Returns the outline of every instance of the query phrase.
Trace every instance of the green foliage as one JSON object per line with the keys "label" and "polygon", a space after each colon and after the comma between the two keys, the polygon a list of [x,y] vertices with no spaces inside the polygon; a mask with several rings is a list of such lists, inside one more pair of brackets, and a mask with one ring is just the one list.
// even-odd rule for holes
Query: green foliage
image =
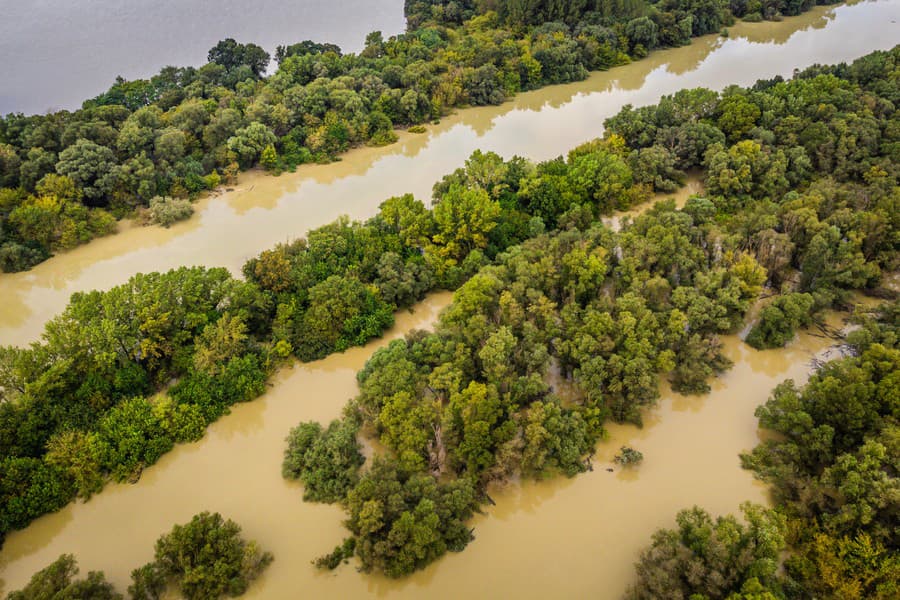
{"label": "green foliage", "polygon": [[622,446],[619,453],[614,457],[614,461],[619,464],[625,466],[638,464],[643,461],[643,454],[639,451],[627,446]]}
{"label": "green foliage", "polygon": [[463,479],[440,484],[431,475],[409,472],[387,459],[377,458],[369,470],[347,496],[349,516],[347,526],[356,538],[356,552],[364,570],[376,569],[392,577],[400,577],[423,567],[448,551],[461,551],[473,537],[464,523],[472,514],[475,506],[475,492],[470,481]]}
{"label": "green foliage", "polygon": [[7,600],[77,600],[90,598],[92,600],[117,600],[122,598],[106,580],[102,572],[90,571],[85,579],[74,579],[79,570],[75,558],[70,554],[64,554],[51,564],[34,574],[28,584],[22,590],[10,592],[7,596]]}
{"label": "green foliage", "polygon": [[317,558],[314,563],[317,568],[322,569],[332,570],[336,568],[342,563],[347,561],[354,556],[356,545],[356,537],[347,538],[330,553]]}
{"label": "green foliage", "polygon": [[193,214],[194,210],[190,200],[177,198],[165,197],[165,198],[157,196],[150,200],[148,211],[149,218],[151,223],[163,226],[167,228],[176,222],[187,219]]}
{"label": "green foliage", "polygon": [[637,581],[626,594],[629,599],[653,599],[665,597],[692,598],[733,598],[732,594],[746,592],[779,594],[776,579],[779,556],[785,546],[784,534],[785,526],[784,519],[778,513],[745,502],[742,507],[746,526],[731,515],[714,519],[704,510],[697,507],[679,512],[676,518],[678,529],[661,529],[654,533],[651,546],[643,552],[636,566]]}
{"label": "green foliage", "polygon": [[[232,279],[224,269],[184,268],[164,274],[139,275],[111,291],[75,294],[65,312],[47,325],[43,341],[26,350],[0,350],[3,396],[0,406],[0,447],[3,452],[0,515],[0,532],[20,528],[36,517],[59,508],[77,495],[87,498],[101,489],[106,479],[131,480],[177,443],[200,439],[207,424],[223,413],[230,404],[262,394],[267,373],[250,340],[240,337],[253,330],[244,323],[256,324],[265,313],[265,301],[254,286]],[[169,396],[151,394],[169,383],[172,378],[180,378]],[[228,306],[228,313],[217,312]]]}
{"label": "green foliage", "polygon": [[272,554],[259,550],[257,543],[243,539],[240,526],[230,520],[226,520],[218,513],[203,512],[194,516],[189,523],[174,526],[171,532],[160,537],[155,544],[154,562],[134,571],[132,575],[134,583],[129,589],[134,597],[155,597],[163,588],[164,583],[172,582],[186,599],[212,599],[227,596],[235,597],[243,594],[252,582],[273,560]]}
{"label": "green foliage", "polygon": [[294,345],[297,355],[303,360],[312,360],[326,356],[332,352],[345,350],[351,346],[363,344],[394,323],[391,308],[358,280],[334,275],[309,290],[309,307],[298,324],[298,332]]}
{"label": "green foliage", "polygon": [[809,294],[802,294],[794,293],[780,296],[762,310],[758,322],[751,330],[747,336],[746,340],[748,344],[758,349],[782,347],[793,338],[795,330],[799,327],[808,326],[812,321],[814,305],[814,298]]}
{"label": "green foliage", "polygon": [[897,425],[900,352],[896,347],[896,302],[881,309],[879,319],[866,318],[852,341],[860,354],[829,363],[811,377],[806,386],[798,389],[790,380],[777,387],[768,402],[756,411],[762,426],[779,433],[742,456],[743,465],[774,487],[778,510],[790,518],[790,541],[793,552],[785,563],[786,588],[795,594],[848,598],[891,598],[900,590],[897,553],[897,499],[900,495],[897,466],[900,455],[900,429]]}
{"label": "green foliage", "polygon": [[320,424],[313,422],[304,423],[292,429],[287,439],[288,443],[282,467],[283,476],[288,479],[300,479],[304,485],[304,500],[331,503],[341,501],[358,480],[358,471],[364,460],[357,439],[358,425],[348,420],[334,420],[324,431]]}
{"label": "green foliage", "polygon": [[830,535],[840,536],[866,532],[874,542],[896,544],[896,532],[892,524],[894,511],[892,498],[900,488],[896,477],[889,475],[892,463],[896,460],[897,374],[900,363],[900,350],[873,344],[859,356],[829,363],[800,390],[790,380],[776,388],[771,399],[756,411],[762,426],[780,433],[783,438],[766,442],[742,457],[745,465],[774,486],[777,498],[789,513],[809,518],[815,514]]}

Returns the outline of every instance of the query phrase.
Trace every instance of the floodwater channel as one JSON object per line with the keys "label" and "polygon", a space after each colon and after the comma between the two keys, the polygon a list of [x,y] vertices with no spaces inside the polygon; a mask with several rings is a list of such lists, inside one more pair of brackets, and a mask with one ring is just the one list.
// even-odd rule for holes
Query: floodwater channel
{"label": "floodwater channel", "polygon": [[293,239],[344,214],[359,220],[372,216],[385,198],[409,192],[426,201],[436,180],[462,165],[474,150],[494,151],[507,158],[517,154],[536,160],[550,159],[603,134],[603,121],[626,104],[647,105],[682,88],[704,86],[720,90],[730,84],[746,85],[816,63],[830,63],[853,59],[874,50],[890,48],[900,40],[900,3],[895,0],[871,0],[852,4],[816,8],[800,16],[774,22],[734,25],[728,38],[712,35],[697,39],[689,46],[652,53],[648,58],[605,72],[593,73],[586,81],[524,93],[498,107],[463,108],[422,134],[401,133],[399,142],[385,148],[357,148],[332,165],[304,165],[294,173],[275,177],[257,172],[242,173],[238,186],[198,201],[194,218],[167,229],[122,223],[120,232],[51,258],[28,272],[0,275],[0,344],[24,345],[39,338],[45,322],[63,310],[72,292],[111,288],[139,272],[162,271],[184,265],[225,266],[236,274],[247,259],[279,242]]}

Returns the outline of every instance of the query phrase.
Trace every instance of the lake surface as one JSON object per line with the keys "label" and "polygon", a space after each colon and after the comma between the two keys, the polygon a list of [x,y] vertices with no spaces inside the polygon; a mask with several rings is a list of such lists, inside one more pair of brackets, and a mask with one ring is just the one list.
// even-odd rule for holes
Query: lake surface
{"label": "lake surface", "polygon": [[254,0],[248,3],[235,0],[156,0],[149,2],[131,0],[0,0],[0,115],[18,111],[28,114],[81,107],[81,102],[108,89],[118,74],[128,79],[144,78],[158,73],[162,66],[200,66],[206,63],[207,51],[220,40],[230,37],[242,43],[254,42],[273,54],[276,47],[310,39],[338,44],[344,51],[362,50],[366,34],[379,29],[387,36],[403,32],[405,25],[402,0]]}
{"label": "lake surface", "polygon": [[749,85],[760,78],[790,75],[794,69],[814,64],[851,60],[876,49],[889,49],[900,40],[900,2],[884,0],[831,7],[820,7],[801,16],[774,23],[740,24],[730,29],[731,37],[706,36],[685,47],[653,53],[646,59],[606,72],[593,73],[587,81],[524,93],[501,106],[463,109],[420,135],[401,133],[399,143],[383,148],[363,148],[352,151],[335,164],[302,166],[296,173],[274,177],[256,172],[241,174],[240,184],[233,190],[199,201],[194,218],[169,228],[122,226],[122,233],[100,239],[53,258],[24,273],[0,275],[0,344],[23,345],[38,338],[46,321],[63,310],[72,292],[111,288],[139,272],[162,271],[184,265],[223,266],[238,274],[244,261],[279,242],[303,236],[308,229],[328,223],[344,213],[360,220],[374,215],[383,199],[409,191],[426,201],[436,180],[459,167],[475,149],[492,150],[508,158],[517,154],[541,161],[564,153],[576,145],[602,135],[604,119],[618,112],[624,104],[645,105],[685,87],[703,86],[720,89],[729,84]]}

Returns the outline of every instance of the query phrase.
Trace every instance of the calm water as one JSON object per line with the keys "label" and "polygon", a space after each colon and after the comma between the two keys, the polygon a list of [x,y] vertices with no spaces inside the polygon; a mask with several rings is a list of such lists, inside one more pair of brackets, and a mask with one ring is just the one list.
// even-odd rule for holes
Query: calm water
{"label": "calm water", "polygon": [[255,0],[251,2],[232,0],[43,0],[0,0],[0,114],[11,112],[42,113],[48,110],[79,108],[82,101],[107,89],[118,75],[131,79],[151,76],[164,66],[204,65],[208,49],[226,37],[259,44],[273,55],[275,47],[308,39],[339,44],[345,51],[360,51],[367,33],[380,29],[386,36],[401,32],[405,26],[402,0]]}

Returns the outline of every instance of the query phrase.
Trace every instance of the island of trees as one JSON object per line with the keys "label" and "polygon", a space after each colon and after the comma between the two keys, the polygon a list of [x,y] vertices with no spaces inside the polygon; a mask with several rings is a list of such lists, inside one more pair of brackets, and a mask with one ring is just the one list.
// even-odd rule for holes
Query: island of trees
{"label": "island of trees", "polygon": [[[479,152],[435,185],[432,210],[410,195],[391,198],[364,224],[342,219],[249,260],[239,281],[222,269],[186,268],[139,276],[110,291],[75,294],[65,312],[47,324],[42,341],[26,349],[0,349],[0,533],[16,529],[76,498],[97,493],[108,479],[132,480],[176,443],[197,439],[230,405],[259,396],[272,369],[291,355],[310,361],[367,341],[391,325],[393,312],[438,287],[457,291],[432,333],[414,332],[377,352],[359,374],[360,392],[334,424],[301,424],[291,433],[283,464],[285,476],[302,480],[306,499],[343,505],[350,537],[318,562],[331,567],[354,555],[363,568],[401,577],[469,544],[473,536],[466,522],[484,500],[486,485],[516,477],[547,477],[582,473],[608,419],[640,423],[642,410],[658,398],[660,376],[681,393],[704,393],[710,377],[728,367],[717,336],[738,331],[765,286],[777,295],[749,336],[757,347],[781,345],[819,309],[844,306],[855,289],[886,296],[881,277],[897,269],[899,47],[846,64],[810,67],[789,81],[764,80],[747,89],[685,90],[643,109],[627,108],[606,122],[608,135],[541,164]],[[786,383],[760,413],[762,424],[785,434],[744,457],[745,464],[777,488],[779,514],[747,506],[746,524],[697,509],[681,514],[677,532],[661,532],[640,566],[639,598],[664,588],[715,597],[807,594],[806,590],[889,590],[881,574],[896,574],[897,308],[888,308],[881,322],[870,317],[852,340],[858,356],[826,368],[801,391]],[[675,189],[689,169],[701,169],[707,192],[680,207],[664,201],[612,231],[598,217],[643,202],[655,191]],[[786,539],[794,549],[784,584],[776,582],[774,561]],[[547,381],[551,366],[574,385],[575,397],[560,399]],[[359,436],[376,437],[385,450],[366,466],[359,452]],[[679,566],[698,562],[699,584]],[[781,514],[796,524],[784,534]]]}
{"label": "island of trees", "polygon": [[[259,550],[257,543],[243,539],[240,526],[216,513],[204,512],[194,516],[189,523],[174,526],[170,533],[162,535],[155,544],[154,561],[134,570],[132,574],[133,583],[128,589],[131,600],[161,600],[169,589],[177,590],[185,600],[214,600],[225,596],[234,597],[242,595],[251,583],[273,560],[272,554]],[[105,578],[103,572],[90,571],[85,579],[74,579],[79,570],[75,556],[63,555],[53,563],[35,574],[23,589],[9,593],[6,600],[121,600],[122,596]]]}
{"label": "island of trees", "polygon": [[393,129],[428,122],[459,106],[497,104],[520,91],[586,78],[588,71],[608,68],[642,57],[653,49],[687,44],[692,37],[717,32],[736,17],[753,20],[799,14],[817,2],[786,0],[618,0],[614,2],[541,0],[407,1],[408,32],[385,40],[379,32],[370,34],[360,54],[343,54],[338,46],[307,41],[277,49],[275,73],[265,76],[271,58],[260,46],[223,40],[209,51],[207,64],[198,68],[166,67],[148,80],[118,80],[109,90],[83,103],[82,109],[30,116],[12,114],[0,119],[0,271],[23,271],[53,254],[115,230],[115,219],[141,211],[150,221],[165,224],[190,215],[186,200],[235,178],[239,171],[257,165],[276,172],[312,161],[326,161],[359,144],[385,145],[397,139]]}

